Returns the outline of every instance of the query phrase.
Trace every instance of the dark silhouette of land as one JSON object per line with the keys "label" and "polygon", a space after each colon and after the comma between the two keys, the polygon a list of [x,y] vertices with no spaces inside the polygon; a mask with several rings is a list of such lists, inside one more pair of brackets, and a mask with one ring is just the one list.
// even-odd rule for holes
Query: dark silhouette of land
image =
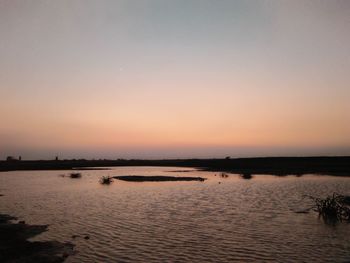
{"label": "dark silhouette of land", "polygon": [[26,221],[12,222],[17,220],[17,218],[9,215],[0,213],[0,262],[40,262],[54,263],[63,262],[69,256],[73,254],[74,245],[68,241],[64,243],[56,241],[29,241],[28,239],[47,231],[49,225],[29,225],[24,222]]}
{"label": "dark silhouette of land", "polygon": [[144,176],[136,175],[133,175],[129,176],[118,176],[112,177],[119,180],[135,182],[154,182],[173,181],[202,181],[206,180],[206,178],[198,177],[185,177],[165,176]]}
{"label": "dark silhouette of land", "polygon": [[16,218],[8,215],[0,214],[0,262],[45,262],[52,263],[63,262],[67,257],[73,253],[73,244],[69,243],[63,243],[56,241],[28,241],[27,239],[35,236],[47,230],[48,225],[29,225],[24,222],[16,223],[11,222],[11,220],[16,220]]}
{"label": "dark silhouette of land", "polygon": [[235,173],[249,175],[253,174],[286,175],[292,175],[315,174],[325,175],[350,176],[350,156],[342,157],[277,157],[255,158],[238,158],[234,159],[229,158],[221,159],[185,159],[151,160],[127,160],[123,159],[113,160],[46,160],[31,161],[17,160],[0,161],[0,171],[38,170],[63,170],[86,169],[101,169],[102,167],[125,166],[157,166],[186,167],[195,168],[210,171],[218,171]]}

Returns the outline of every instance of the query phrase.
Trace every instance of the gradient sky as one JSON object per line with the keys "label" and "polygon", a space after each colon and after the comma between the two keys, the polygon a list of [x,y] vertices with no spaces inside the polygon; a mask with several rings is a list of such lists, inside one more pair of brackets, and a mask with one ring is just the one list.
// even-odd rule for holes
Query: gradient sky
{"label": "gradient sky", "polygon": [[52,158],[58,155],[63,158],[149,158],[249,156],[310,155],[350,155],[350,1],[266,1],[149,0],[103,1],[32,1],[0,0],[0,160],[9,155],[22,155],[23,159]]}

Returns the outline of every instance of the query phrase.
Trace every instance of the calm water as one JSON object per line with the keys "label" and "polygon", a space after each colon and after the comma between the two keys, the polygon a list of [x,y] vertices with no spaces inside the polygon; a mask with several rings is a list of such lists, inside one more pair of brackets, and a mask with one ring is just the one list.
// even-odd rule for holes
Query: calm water
{"label": "calm water", "polygon": [[[323,196],[336,192],[350,195],[350,178],[319,176],[287,177],[255,176],[250,180],[241,179],[238,175],[231,175],[227,178],[220,178],[219,173],[195,171],[185,173],[168,171],[185,169],[168,167],[122,167],[103,171],[82,171],[83,177],[79,179],[58,176],[70,171],[29,171],[0,173],[0,193],[5,194],[0,199],[0,213],[6,213],[16,216],[30,224],[50,224],[49,230],[34,239],[39,240],[48,240],[71,241],[76,244],[76,255],[70,257],[66,262],[228,262],[235,261],[320,262],[350,262],[350,224],[343,223],[332,226],[324,224],[313,211],[307,215],[292,212],[307,207],[311,204],[308,200],[301,200],[304,194]],[[117,181],[108,186],[98,184],[101,175],[156,175],[201,176],[209,179],[204,182],[181,182],[137,183]],[[84,235],[90,235],[89,241],[84,239]],[[81,235],[73,240],[71,235]]]}

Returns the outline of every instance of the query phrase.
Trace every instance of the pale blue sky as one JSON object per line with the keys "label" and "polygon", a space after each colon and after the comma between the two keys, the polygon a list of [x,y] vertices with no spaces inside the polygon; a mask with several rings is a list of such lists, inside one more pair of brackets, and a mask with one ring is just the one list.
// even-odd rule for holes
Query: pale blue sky
{"label": "pale blue sky", "polygon": [[105,158],[124,157],[147,158],[245,156],[283,155],[337,155],[350,154],[350,76],[350,1],[340,1],[139,1],[0,1],[0,160],[9,155],[21,155],[25,158],[50,158],[57,154],[66,157]]}

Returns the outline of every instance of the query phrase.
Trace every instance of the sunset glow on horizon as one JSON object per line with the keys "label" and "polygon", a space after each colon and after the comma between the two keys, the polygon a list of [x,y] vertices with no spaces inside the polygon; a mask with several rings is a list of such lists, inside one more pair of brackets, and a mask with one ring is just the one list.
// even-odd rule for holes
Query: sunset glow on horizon
{"label": "sunset glow on horizon", "polygon": [[53,158],[57,155],[63,158],[187,158],[266,156],[350,155],[350,2],[346,1],[172,1],[0,1],[0,160],[9,155],[20,156],[26,159]]}

